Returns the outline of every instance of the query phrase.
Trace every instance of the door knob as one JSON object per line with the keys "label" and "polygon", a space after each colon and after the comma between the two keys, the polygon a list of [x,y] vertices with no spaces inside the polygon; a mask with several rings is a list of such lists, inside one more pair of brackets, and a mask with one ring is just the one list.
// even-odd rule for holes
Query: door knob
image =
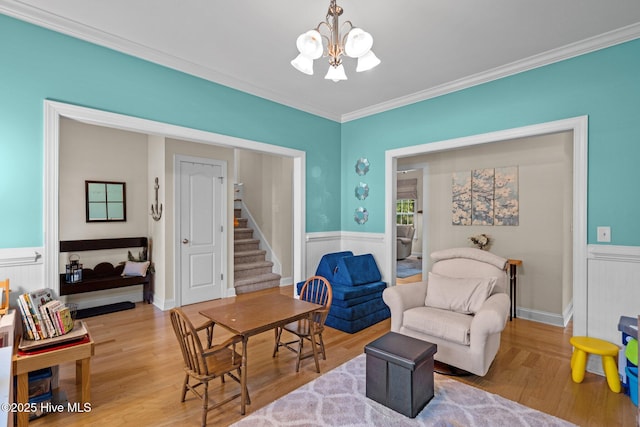
{"label": "door knob", "polygon": [[185,238],[185,239],[182,240],[183,245],[184,244],[188,244],[189,242],[189,240]]}

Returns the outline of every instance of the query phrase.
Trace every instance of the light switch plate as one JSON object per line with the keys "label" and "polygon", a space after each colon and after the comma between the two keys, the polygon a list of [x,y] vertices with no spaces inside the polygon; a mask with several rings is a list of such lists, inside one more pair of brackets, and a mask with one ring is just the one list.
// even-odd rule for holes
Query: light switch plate
{"label": "light switch plate", "polygon": [[598,227],[597,228],[597,241],[600,242],[611,242],[611,231],[609,226],[600,226]]}

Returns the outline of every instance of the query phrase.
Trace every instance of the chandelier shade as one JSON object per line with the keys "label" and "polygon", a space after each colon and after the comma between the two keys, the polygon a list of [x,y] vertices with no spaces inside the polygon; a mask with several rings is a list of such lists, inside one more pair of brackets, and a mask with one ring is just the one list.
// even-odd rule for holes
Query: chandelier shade
{"label": "chandelier shade", "polygon": [[371,35],[363,30],[359,28],[354,28],[348,33],[347,38],[345,45],[345,53],[350,57],[354,58],[358,58],[364,55],[370,51],[372,47],[373,43],[373,39]]}
{"label": "chandelier shade", "polygon": [[347,77],[345,72],[344,67],[341,63],[337,66],[330,66],[326,75],[325,74],[325,79],[331,80],[335,82],[337,82],[343,80],[347,80]]}
{"label": "chandelier shade", "polygon": [[357,59],[356,72],[368,71],[381,63],[371,49],[373,45],[373,38],[371,34],[360,28],[354,27],[351,21],[344,21],[340,26],[339,17],[343,13],[343,9],[336,4],[336,0],[331,0],[325,20],[319,23],[315,29],[306,32],[297,37],[296,44],[299,54],[291,63],[293,67],[302,72],[309,75],[313,75],[313,61],[323,56],[328,57],[329,69],[324,78],[336,82],[347,79],[342,60],[343,56]]}
{"label": "chandelier shade", "polygon": [[367,53],[359,57],[357,63],[356,72],[360,72],[367,71],[375,67],[382,62],[380,60],[370,49]]}
{"label": "chandelier shade", "polygon": [[292,66],[304,74],[313,75],[313,60],[301,53],[295,58],[295,59],[291,61]]}
{"label": "chandelier shade", "polygon": [[323,52],[323,47],[320,33],[315,30],[310,30],[305,33],[301,34],[298,38],[296,44],[298,49],[301,54],[313,60],[321,57]]}

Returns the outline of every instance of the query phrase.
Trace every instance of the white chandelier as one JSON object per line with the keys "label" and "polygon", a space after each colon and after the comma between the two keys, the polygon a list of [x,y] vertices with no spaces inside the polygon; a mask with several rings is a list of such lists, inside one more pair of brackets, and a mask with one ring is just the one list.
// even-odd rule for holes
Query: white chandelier
{"label": "white chandelier", "polygon": [[351,21],[344,21],[341,27],[339,23],[339,16],[343,14],[343,9],[336,4],[336,0],[331,0],[325,21],[319,23],[317,27],[300,35],[297,39],[297,47],[300,53],[291,63],[297,70],[309,75],[313,75],[313,61],[323,56],[329,57],[329,68],[325,78],[336,82],[347,79],[342,62],[343,55],[358,59],[356,71],[360,72],[369,70],[377,66],[381,62],[371,50],[373,39],[371,35],[360,28],[354,27]]}

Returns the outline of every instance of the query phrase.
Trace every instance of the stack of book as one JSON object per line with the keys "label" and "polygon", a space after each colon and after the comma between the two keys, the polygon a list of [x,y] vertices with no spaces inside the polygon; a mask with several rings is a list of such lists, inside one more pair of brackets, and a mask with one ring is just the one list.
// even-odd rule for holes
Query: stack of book
{"label": "stack of book", "polygon": [[74,324],[69,307],[60,301],[54,298],[51,289],[41,289],[36,291],[28,292],[19,296],[18,301],[18,306],[21,313],[24,329],[23,338],[31,340],[40,340],[64,335],[72,330]]}

